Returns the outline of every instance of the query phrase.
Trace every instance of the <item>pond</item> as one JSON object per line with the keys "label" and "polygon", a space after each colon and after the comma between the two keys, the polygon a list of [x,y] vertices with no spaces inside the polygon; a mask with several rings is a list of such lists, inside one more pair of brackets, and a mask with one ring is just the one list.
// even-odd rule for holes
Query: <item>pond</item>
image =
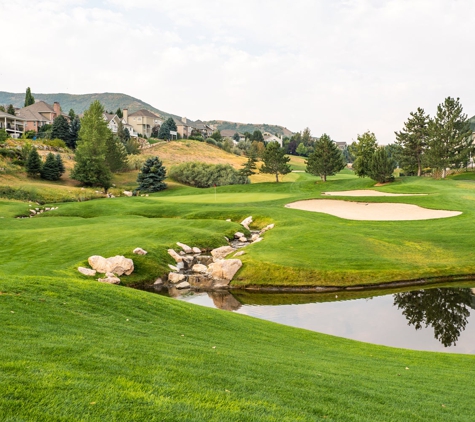
{"label": "pond", "polygon": [[175,292],[160,291],[159,294],[172,295],[178,299],[199,305],[223,309],[287,325],[370,343],[417,350],[453,352],[468,354],[475,354],[475,321],[471,313],[475,314],[475,280],[456,284],[431,286],[421,290],[421,286],[400,288],[393,290],[382,290],[323,293],[267,293],[238,290],[200,293],[190,292],[181,295]]}

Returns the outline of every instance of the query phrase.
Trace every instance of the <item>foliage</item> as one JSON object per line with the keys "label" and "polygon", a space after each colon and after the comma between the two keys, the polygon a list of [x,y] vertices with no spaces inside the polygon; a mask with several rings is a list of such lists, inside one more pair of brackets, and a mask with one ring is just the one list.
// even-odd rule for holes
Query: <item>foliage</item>
{"label": "foliage", "polygon": [[394,180],[393,173],[396,167],[396,164],[394,160],[388,156],[387,149],[383,146],[379,146],[376,150],[373,155],[370,162],[370,166],[368,176],[372,179],[380,183],[388,182]]}
{"label": "foliage", "polygon": [[26,90],[24,105],[24,107],[26,107],[35,103],[35,100],[31,92],[31,90],[29,86]]}
{"label": "foliage", "polygon": [[429,125],[430,119],[429,115],[425,113],[424,109],[418,108],[416,112],[411,112],[408,119],[404,124],[404,128],[399,132],[395,132],[398,145],[401,147],[401,166],[405,171],[410,172],[414,171],[417,172],[417,176],[422,176],[422,160],[427,147],[429,136]]}
{"label": "foliage", "polygon": [[236,143],[239,142],[240,142],[240,136],[238,132],[236,132],[235,134],[234,132],[233,139]]}
{"label": "foliage", "polygon": [[170,117],[162,124],[158,133],[158,138],[161,139],[170,140],[171,138],[170,131],[177,131],[177,127],[175,121]]}
{"label": "foliage", "polygon": [[70,124],[76,117],[75,111],[71,108],[69,111],[68,115],[70,120]]}
{"label": "foliage", "polygon": [[217,146],[217,143],[215,139],[211,138],[207,138],[205,142],[212,145]]}
{"label": "foliage", "polygon": [[52,127],[52,132],[51,134],[52,138],[55,138],[63,140],[64,142],[69,144],[70,142],[70,127],[67,120],[66,119],[63,115],[59,115],[54,119]]}
{"label": "foliage", "polygon": [[81,123],[79,118],[80,117],[76,116],[71,120],[71,122],[69,126],[69,136],[67,142],[67,146],[72,149],[76,149],[77,141],[79,136],[79,132],[81,127]]}
{"label": "foliage", "polygon": [[9,137],[5,129],[3,128],[1,128],[0,131],[0,143],[2,143],[8,139]]}
{"label": "foliage", "polygon": [[22,136],[22,139],[30,139],[30,140],[36,137],[37,135],[36,131],[32,130],[31,130],[24,132]]}
{"label": "foliage", "polygon": [[218,142],[223,140],[223,138],[219,130],[215,130],[210,137],[211,138]]}
{"label": "foliage", "polygon": [[9,104],[9,105],[6,112],[9,114],[10,114],[14,116],[15,116],[15,109],[12,104]]}
{"label": "foliage", "polygon": [[262,132],[259,130],[255,130],[252,135],[251,140],[253,141],[260,142],[264,142],[264,138]]}
{"label": "foliage", "polygon": [[369,176],[370,170],[370,165],[372,157],[377,147],[377,142],[376,137],[374,133],[368,131],[361,135],[357,135],[357,142],[353,142],[350,146],[350,150],[351,154],[355,157],[352,168],[354,169],[356,175],[360,177],[365,177]]}
{"label": "foliage", "polygon": [[118,107],[115,113],[119,118],[120,119],[124,118],[123,117],[123,113],[120,107]]}
{"label": "foliage", "polygon": [[169,176],[172,179],[183,184],[200,188],[206,188],[214,186],[232,185],[239,184],[245,184],[249,183],[248,178],[232,167],[228,164],[209,164],[198,162],[188,162],[173,167],[170,169]]}
{"label": "foliage", "polygon": [[106,157],[106,162],[108,167],[112,173],[116,173],[124,171],[128,169],[127,160],[127,152],[126,148],[118,138],[111,133],[106,137],[106,144],[107,148]]}
{"label": "foliage", "polygon": [[291,159],[285,155],[285,150],[280,147],[279,143],[276,141],[268,144],[265,150],[262,155],[263,165],[260,170],[261,173],[274,174],[276,177],[276,182],[279,182],[279,175],[284,175],[290,173],[292,168],[287,164]]}
{"label": "foliage", "polygon": [[[135,138],[129,137],[125,144],[125,147],[127,154],[137,155],[140,154],[140,145],[137,139]],[[125,129],[126,131],[128,130],[126,129]]]}
{"label": "foliage", "polygon": [[296,151],[296,153],[300,156],[306,156],[308,151],[308,150],[304,143],[300,143],[297,148]]}
{"label": "foliage", "polygon": [[427,157],[428,164],[442,173],[442,178],[446,178],[446,169],[449,168],[455,169],[459,168],[467,163],[472,152],[473,152],[472,133],[467,115],[463,113],[463,108],[458,99],[447,97],[444,102],[438,105],[436,117],[430,121],[429,126],[430,139],[428,144]]}
{"label": "foliage", "polygon": [[137,190],[141,192],[157,192],[166,189],[167,185],[163,182],[166,177],[166,169],[161,162],[158,157],[153,157],[147,159],[138,175],[137,180],[138,185]]}
{"label": "foliage", "polygon": [[61,174],[61,170],[59,167],[59,163],[57,159],[51,151],[47,156],[45,162],[42,167],[41,172],[41,178],[47,180],[54,181],[59,180]]}
{"label": "foliage", "polygon": [[324,182],[326,182],[328,176],[336,174],[345,167],[344,159],[340,150],[327,134],[323,134],[316,142],[314,146],[314,151],[305,163],[307,165],[306,172],[321,177]]}
{"label": "foliage", "polygon": [[42,166],[42,162],[40,157],[36,148],[32,148],[29,154],[25,165],[28,176],[33,177],[39,176],[41,173]]}
{"label": "foliage", "polygon": [[254,155],[249,155],[247,161],[243,165],[240,171],[241,174],[246,177],[250,177],[252,175],[257,173],[256,169],[257,169],[256,163],[257,161]]}
{"label": "foliage", "polygon": [[107,150],[108,152],[107,139],[112,135],[102,116],[104,111],[103,107],[98,101],[94,101],[85,112],[81,124],[75,157],[76,163],[71,174],[71,178],[79,181],[88,186],[102,186],[106,192],[111,185],[111,180],[112,176],[106,160]]}

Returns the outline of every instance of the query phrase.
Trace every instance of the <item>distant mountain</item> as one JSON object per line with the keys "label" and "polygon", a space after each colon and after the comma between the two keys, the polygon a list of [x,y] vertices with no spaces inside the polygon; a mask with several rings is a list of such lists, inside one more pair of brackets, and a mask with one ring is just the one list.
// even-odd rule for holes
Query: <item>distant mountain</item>
{"label": "distant mountain", "polygon": [[[33,93],[35,100],[42,100],[52,105],[55,101],[59,102],[63,112],[68,113],[71,108],[78,114],[83,113],[90,105],[94,100],[99,100],[106,110],[113,111],[120,107],[122,109],[126,108],[132,113],[141,109],[145,109],[156,112],[165,117],[179,117],[173,114],[162,111],[138,99],[125,94],[115,93],[101,93],[77,95],[64,93],[50,94]],[[0,104],[5,105],[13,104],[16,107],[24,107],[25,93],[13,93],[0,91]]]}
{"label": "distant mountain", "polygon": [[262,132],[268,132],[277,135],[281,135],[290,137],[294,133],[287,128],[277,125],[263,124],[243,123],[239,123],[227,121],[219,120],[212,120],[204,122],[209,125],[213,125],[215,127],[219,130],[234,130],[240,133],[248,132],[252,133],[256,130],[260,130]]}

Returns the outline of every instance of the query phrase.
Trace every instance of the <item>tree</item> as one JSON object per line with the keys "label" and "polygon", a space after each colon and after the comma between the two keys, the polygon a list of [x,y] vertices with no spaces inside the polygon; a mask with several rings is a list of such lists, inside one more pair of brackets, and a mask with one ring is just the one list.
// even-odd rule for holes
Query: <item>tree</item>
{"label": "tree", "polygon": [[371,159],[377,147],[377,141],[374,133],[368,131],[362,135],[357,135],[357,142],[353,142],[350,147],[350,152],[355,156],[355,160],[352,166],[354,170],[356,175],[360,177],[365,177],[369,176]]}
{"label": "tree", "polygon": [[81,126],[80,120],[78,116],[75,116],[71,121],[70,125],[69,126],[69,137],[67,142],[66,143],[69,148],[74,149],[76,148],[76,146]]}
{"label": "tree", "polygon": [[251,154],[249,154],[247,162],[243,164],[243,167],[239,170],[242,175],[246,177],[248,177],[254,174],[256,174],[256,168],[257,170],[256,161],[257,161],[255,155]]}
{"label": "tree", "polygon": [[301,138],[304,145],[306,147],[310,146],[313,142],[312,140],[311,133],[310,129],[307,126],[302,133]]}
{"label": "tree", "polygon": [[442,174],[442,178],[446,178],[446,168],[459,168],[468,161],[472,148],[472,134],[467,116],[463,112],[463,108],[458,99],[447,97],[444,102],[438,105],[436,117],[429,122],[429,140],[427,153],[428,163]]}
{"label": "tree", "polygon": [[235,134],[234,132],[233,139],[236,143],[240,142],[240,136],[238,132],[236,132]]}
{"label": "tree", "polygon": [[215,130],[210,137],[213,139],[214,139],[218,142],[223,140],[223,138],[219,130]]}
{"label": "tree", "polygon": [[264,142],[264,138],[262,132],[259,130],[255,130],[252,135],[251,140],[254,141],[260,142]]}
{"label": "tree", "polygon": [[12,104],[10,104],[7,109],[7,113],[12,115],[15,116],[15,109]]}
{"label": "tree", "polygon": [[65,167],[60,154],[58,153],[56,156],[56,160],[57,168],[59,173],[59,177],[61,177],[65,172]]}
{"label": "tree", "polygon": [[41,172],[41,178],[45,179],[46,180],[55,181],[59,179],[61,174],[60,175],[60,170],[58,167],[58,163],[53,153],[50,152],[47,156],[45,162],[42,167]]}
{"label": "tree", "polygon": [[393,175],[394,169],[396,168],[396,164],[394,160],[388,156],[387,149],[383,146],[377,148],[372,157],[370,163],[368,175],[370,178],[380,183],[384,183],[393,180]]}
{"label": "tree", "polygon": [[69,143],[71,135],[70,131],[70,127],[67,120],[63,115],[59,115],[53,121],[51,137],[54,139],[61,139],[67,144]]}
{"label": "tree", "polygon": [[306,172],[316,176],[320,176],[323,181],[326,182],[328,176],[336,174],[344,168],[345,164],[342,153],[336,145],[327,134],[323,134],[315,143],[313,152],[305,163],[307,165]]}
{"label": "tree", "polygon": [[75,157],[76,162],[71,175],[72,178],[81,182],[87,186],[102,186],[106,192],[111,185],[112,174],[106,162],[107,146],[107,139],[110,135],[110,131],[105,120],[102,117],[104,109],[100,102],[96,100],[90,105],[89,109],[85,111],[80,128]]}
{"label": "tree", "polygon": [[5,129],[1,128],[3,129],[0,129],[0,143],[4,143],[3,142],[8,139],[8,135]]}
{"label": "tree", "polygon": [[138,175],[137,181],[139,185],[137,190],[143,192],[157,192],[166,189],[167,185],[163,181],[166,177],[166,169],[161,162],[158,157],[154,157],[147,159]]}
{"label": "tree", "polygon": [[5,112],[6,112],[6,110],[4,106],[2,105],[0,105],[0,111]]}
{"label": "tree", "polygon": [[27,158],[26,165],[25,164],[27,174],[31,177],[35,177],[41,174],[42,164],[42,163],[41,159],[36,148],[32,148],[29,153]]}
{"label": "tree", "polygon": [[260,173],[275,174],[276,178],[276,182],[279,182],[279,174],[284,175],[289,173],[292,171],[289,165],[287,164],[291,159],[285,155],[285,150],[280,147],[279,143],[276,141],[268,144],[267,147],[263,153],[262,160],[263,158],[263,164],[260,170]]}
{"label": "tree", "polygon": [[158,138],[161,139],[165,139],[170,140],[171,138],[170,131],[177,131],[177,127],[175,121],[170,116],[162,125],[158,133]]}
{"label": "tree", "polygon": [[406,170],[411,171],[411,168],[417,168],[417,176],[422,176],[422,159],[427,147],[429,136],[429,126],[430,118],[428,114],[425,114],[424,109],[418,107],[416,112],[411,112],[409,118],[404,124],[404,128],[399,132],[395,132],[397,143],[401,148],[401,166]]}
{"label": "tree", "polygon": [[121,120],[123,117],[123,113],[120,107],[116,110],[116,113],[115,113]]}
{"label": "tree", "polygon": [[122,142],[117,137],[110,133],[106,139],[107,150],[106,155],[106,162],[109,168],[112,173],[117,173],[123,171],[127,168],[127,152],[126,148]]}
{"label": "tree", "polygon": [[75,119],[76,115],[73,109],[71,108],[69,111],[68,115],[70,120],[71,123],[74,119]]}
{"label": "tree", "polygon": [[308,150],[304,143],[300,143],[297,148],[296,151],[296,152],[299,156],[303,156],[307,155]]}
{"label": "tree", "polygon": [[35,103],[35,100],[31,92],[30,88],[29,86],[26,90],[25,100],[24,103],[24,107],[26,107]]}

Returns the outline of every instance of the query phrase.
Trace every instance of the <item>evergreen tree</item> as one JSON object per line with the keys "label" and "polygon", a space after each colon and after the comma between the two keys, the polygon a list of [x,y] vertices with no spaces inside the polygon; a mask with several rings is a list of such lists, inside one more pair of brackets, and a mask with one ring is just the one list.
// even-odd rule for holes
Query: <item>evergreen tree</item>
{"label": "evergreen tree", "polygon": [[410,173],[413,168],[417,172],[417,176],[421,176],[422,172],[422,162],[423,156],[426,150],[429,136],[429,124],[430,118],[428,114],[425,114],[424,109],[418,108],[416,112],[411,112],[408,120],[404,124],[404,128],[399,132],[395,132],[398,145],[401,147],[401,166]]}
{"label": "evergreen tree", "polygon": [[81,126],[80,120],[78,116],[76,115],[71,121],[70,125],[69,126],[69,134],[68,141],[66,142],[68,147],[75,150],[77,142]]}
{"label": "evergreen tree", "polygon": [[233,139],[235,142],[239,142],[240,141],[240,137],[239,133],[236,132],[235,134],[234,132]]}
{"label": "evergreen tree", "polygon": [[260,142],[264,142],[264,138],[261,131],[259,130],[255,130],[252,135],[251,140],[254,141]]}
{"label": "evergreen tree", "polygon": [[336,145],[327,134],[323,134],[315,143],[314,148],[314,152],[310,154],[308,160],[304,162],[307,166],[305,171],[316,176],[320,176],[323,181],[326,182],[328,176],[336,174],[344,168],[345,164],[342,153]]}
{"label": "evergreen tree", "polygon": [[263,165],[260,170],[260,173],[275,174],[276,178],[276,182],[279,182],[279,174],[284,175],[290,173],[292,168],[287,164],[290,160],[290,158],[285,156],[285,150],[280,147],[279,143],[276,141],[268,144],[265,150],[262,155]]}
{"label": "evergreen tree", "polygon": [[112,173],[117,173],[126,170],[127,166],[127,152],[125,147],[119,139],[115,136],[110,133],[106,140],[107,147],[106,160],[108,166]]}
{"label": "evergreen tree", "polygon": [[127,143],[131,138],[130,133],[128,128],[126,128],[128,127],[124,128],[124,138]]}
{"label": "evergreen tree", "polygon": [[60,177],[60,171],[59,171],[57,159],[55,158],[54,154],[50,152],[47,156],[45,162],[42,167],[41,172],[41,178],[45,179],[46,180],[55,181],[59,179]]}
{"label": "evergreen tree", "polygon": [[65,167],[60,154],[58,153],[56,156],[56,163],[58,172],[60,178],[65,172]]}
{"label": "evergreen tree", "polygon": [[116,110],[116,113],[115,113],[121,120],[123,117],[123,113],[120,107]]}
{"label": "evergreen tree", "polygon": [[4,106],[2,105],[0,105],[0,111],[5,112],[6,112],[6,110]]}
{"label": "evergreen tree", "polygon": [[76,117],[76,115],[73,109],[71,108],[69,111],[68,115],[70,120],[71,123]]}
{"label": "evergreen tree", "polygon": [[355,160],[352,167],[356,175],[360,177],[365,177],[369,176],[371,159],[377,147],[377,141],[374,133],[368,131],[362,135],[357,135],[357,142],[353,142],[350,147],[351,154],[355,156]]}
{"label": "evergreen tree", "polygon": [[15,116],[15,109],[12,104],[10,104],[7,109],[7,113],[12,115]]}
{"label": "evergreen tree", "polygon": [[87,186],[102,186],[106,192],[111,185],[112,174],[106,162],[107,148],[107,139],[110,133],[107,123],[103,118],[104,108],[96,99],[85,112],[81,124],[75,157],[76,163],[71,174],[72,178],[81,182]]}
{"label": "evergreen tree", "polygon": [[1,128],[3,129],[0,129],[0,144],[4,142],[4,141],[8,139],[8,134],[5,129]]}
{"label": "evergreen tree", "polygon": [[256,174],[256,168],[257,170],[256,161],[257,161],[254,155],[253,154],[249,154],[248,159],[246,163],[244,163],[243,167],[239,170],[242,175],[246,177],[250,177],[251,175]]}
{"label": "evergreen tree", "polygon": [[305,147],[307,147],[313,144],[313,143],[310,130],[307,126],[307,128],[305,128],[302,134],[302,141]]}
{"label": "evergreen tree", "polygon": [[368,176],[372,179],[380,183],[388,182],[393,180],[393,173],[396,167],[396,163],[393,159],[388,156],[387,149],[383,146],[377,148],[372,157],[370,163],[369,171]]}
{"label": "evergreen tree", "polygon": [[63,115],[59,115],[54,119],[52,127],[52,131],[51,135],[53,139],[62,139],[67,145],[70,141],[70,128],[67,119]]}
{"label": "evergreen tree", "polygon": [[32,148],[29,154],[25,165],[27,174],[31,177],[35,177],[41,174],[42,166],[42,162],[40,157],[36,148]]}
{"label": "evergreen tree", "polygon": [[31,92],[30,88],[29,86],[26,90],[25,100],[24,103],[24,107],[26,107],[35,103],[35,100]]}
{"label": "evergreen tree", "polygon": [[163,181],[166,177],[166,169],[161,162],[158,157],[154,157],[147,159],[138,175],[137,181],[139,185],[137,190],[143,192],[157,192],[166,189],[167,185]]}
{"label": "evergreen tree", "polygon": [[467,163],[471,152],[473,151],[472,138],[472,133],[467,115],[463,113],[463,108],[458,99],[447,97],[444,102],[438,106],[436,116],[429,122],[429,132],[430,136],[427,153],[428,161],[429,165],[441,172],[442,178],[446,178],[446,168],[458,168]]}
{"label": "evergreen tree", "polygon": [[158,133],[158,138],[160,139],[164,139],[168,140],[171,139],[170,131],[177,131],[177,127],[175,121],[170,117],[162,124]]}

